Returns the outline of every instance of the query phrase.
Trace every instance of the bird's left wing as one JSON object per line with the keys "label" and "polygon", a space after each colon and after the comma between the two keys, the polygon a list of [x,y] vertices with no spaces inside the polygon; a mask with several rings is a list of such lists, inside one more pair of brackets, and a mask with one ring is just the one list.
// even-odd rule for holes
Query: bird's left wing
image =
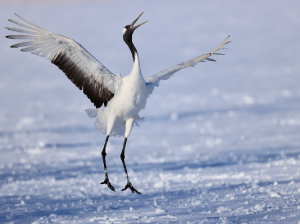
{"label": "bird's left wing", "polygon": [[16,14],[20,18],[28,24],[10,19],[9,21],[28,29],[12,28],[6,26],[6,29],[27,34],[28,35],[8,35],[7,38],[12,39],[25,39],[30,40],[10,46],[14,48],[22,47],[21,51],[26,52],[31,52],[50,61],[61,69],[72,82],[81,90],[83,89],[84,94],[89,98],[94,105],[98,108],[103,104],[106,106],[107,102],[114,96],[115,92],[122,80],[120,75],[115,75],[111,72],[101,63],[79,44],[70,38],[60,35],[56,35],[45,29]]}
{"label": "bird's left wing", "polygon": [[221,54],[216,52],[221,49],[221,47],[231,42],[227,40],[231,37],[229,35],[220,45],[210,52],[205,54],[189,60],[185,62],[180,63],[174,66],[160,72],[145,79],[146,85],[149,92],[152,93],[153,90],[155,86],[159,86],[159,82],[162,80],[166,80],[170,78],[173,74],[182,69],[187,67],[191,67],[195,66],[198,62],[204,62],[204,60],[212,61],[216,61],[214,59],[208,58],[214,54],[216,54],[223,55]]}

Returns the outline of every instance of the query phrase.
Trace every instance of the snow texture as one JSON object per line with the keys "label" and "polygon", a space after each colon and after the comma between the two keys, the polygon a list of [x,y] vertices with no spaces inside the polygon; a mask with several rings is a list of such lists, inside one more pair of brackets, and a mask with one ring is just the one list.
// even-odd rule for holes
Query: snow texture
{"label": "snow texture", "polygon": [[[11,3],[0,3],[0,35],[1,67],[0,87],[0,223],[264,223],[298,223],[300,219],[300,86],[299,42],[300,28],[299,1],[189,1],[107,1],[63,2],[43,5],[31,0],[29,5],[16,0]],[[133,194],[128,190],[124,192],[119,191],[127,184],[120,157],[123,139],[110,138],[107,148],[107,163],[110,180],[116,192],[99,183],[104,180],[101,152],[105,138],[93,125],[94,120],[87,117],[84,110],[94,106],[64,75],[60,70],[44,59],[8,47],[17,42],[3,37],[14,33],[3,28],[11,25],[7,19],[16,19],[13,13],[18,13],[48,30],[74,39],[114,73],[129,74],[132,67],[132,59],[129,49],[122,41],[122,28],[144,11],[143,19],[150,21],[134,32],[133,41],[139,53],[143,75],[147,77],[183,61],[196,57],[210,51],[229,34],[231,42],[223,52],[226,56],[212,55],[217,63],[208,61],[182,70],[166,81],[162,81],[149,98],[146,108],[140,115],[147,118],[140,128],[135,126],[127,142],[126,163],[132,184],[142,195]]]}

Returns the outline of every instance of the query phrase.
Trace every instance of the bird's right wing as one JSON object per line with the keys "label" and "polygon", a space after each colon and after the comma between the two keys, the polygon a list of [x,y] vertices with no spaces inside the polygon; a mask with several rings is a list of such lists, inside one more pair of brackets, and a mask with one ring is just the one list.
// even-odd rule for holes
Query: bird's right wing
{"label": "bird's right wing", "polygon": [[26,28],[28,29],[12,28],[6,27],[6,29],[13,31],[24,33],[30,35],[8,35],[7,38],[12,39],[27,39],[28,41],[16,44],[10,47],[15,48],[22,47],[21,51],[26,52],[31,52],[50,61],[61,69],[72,82],[81,90],[83,89],[84,94],[89,98],[94,105],[98,108],[103,104],[106,106],[107,102],[114,96],[116,90],[122,82],[122,79],[120,75],[115,75],[111,72],[101,63],[97,60],[86,50],[79,44],[73,40],[64,36],[54,34],[44,29],[24,18],[16,14],[20,18],[28,24],[13,20],[8,20],[11,22]]}
{"label": "bird's right wing", "polygon": [[185,62],[180,63],[174,66],[160,72],[145,79],[146,85],[149,92],[152,93],[152,92],[154,88],[155,87],[159,86],[159,82],[162,80],[166,80],[170,78],[173,74],[182,69],[187,67],[191,67],[195,66],[198,62],[204,62],[204,60],[212,61],[216,61],[214,59],[208,58],[212,55],[214,54],[223,55],[221,54],[216,52],[221,49],[221,47],[231,42],[227,40],[231,37],[229,35],[220,45],[210,52],[206,54],[197,57],[189,60]]}

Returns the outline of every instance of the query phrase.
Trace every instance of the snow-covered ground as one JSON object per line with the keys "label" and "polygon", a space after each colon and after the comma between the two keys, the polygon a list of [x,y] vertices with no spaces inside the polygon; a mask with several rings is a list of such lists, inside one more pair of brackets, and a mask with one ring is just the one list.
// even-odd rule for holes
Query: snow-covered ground
{"label": "snow-covered ground", "polygon": [[[18,0],[11,3],[1,3],[0,14],[0,56],[0,223],[208,223],[298,223],[300,219],[300,68],[299,60],[300,44],[300,1],[175,1],[167,1],[94,1],[70,3],[38,4],[33,1],[27,5]],[[2,27],[13,26],[6,19],[15,18],[15,12],[53,32],[73,38],[83,46],[114,73],[129,74],[132,66],[132,58],[129,50],[122,40],[122,28],[138,16],[141,12],[145,12],[140,21],[150,21],[135,32],[133,39],[140,56],[143,73],[146,77],[178,63],[210,51],[230,34],[232,42],[224,52],[226,56],[213,56],[218,62],[207,62],[181,71],[157,88],[149,99],[146,109],[140,115],[147,118],[140,128],[134,127],[127,144],[126,162],[133,185],[142,195],[132,194],[129,190],[120,192],[127,182],[120,158],[123,139],[113,138],[109,140],[107,162],[110,179],[117,191],[113,192],[105,186],[99,184],[104,178],[101,154],[105,136],[93,127],[94,121],[85,114],[84,109],[93,107],[89,101],[63,74],[60,70],[44,59],[8,47],[16,42],[3,37],[12,33]]]}

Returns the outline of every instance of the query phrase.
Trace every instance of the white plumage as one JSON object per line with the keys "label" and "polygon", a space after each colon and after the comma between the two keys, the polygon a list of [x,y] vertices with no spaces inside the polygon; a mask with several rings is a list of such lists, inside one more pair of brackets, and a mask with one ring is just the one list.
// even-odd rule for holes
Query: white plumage
{"label": "white plumage", "polygon": [[[139,64],[138,56],[136,56],[136,60],[133,66],[131,73],[127,76],[122,78],[122,82],[119,89],[115,93],[114,97],[108,102],[107,106],[103,109],[86,109],[87,114],[91,117],[96,117],[95,127],[100,130],[104,134],[108,134],[107,129],[108,120],[110,115],[115,115],[116,117],[113,127],[109,135],[119,137],[125,134],[125,125],[126,121],[130,118],[134,118],[134,122],[138,125],[138,122],[144,120],[138,114],[141,110],[145,108],[148,96],[150,92],[141,73],[141,70]],[[131,130],[128,130],[130,134]]]}
{"label": "white plumage", "polygon": [[[187,67],[193,67],[199,62],[206,60],[215,61],[209,57],[214,54],[223,46],[228,43],[229,36],[217,47],[208,53],[178,64],[170,68],[144,79],[141,72],[140,63],[137,51],[132,42],[132,35],[134,30],[143,24],[133,26],[143,13],[134,21],[123,28],[123,38],[130,50],[134,61],[132,71],[128,76],[122,77],[119,74],[115,75],[106,68],[103,64],[98,61],[86,50],[79,44],[73,40],[61,35],[54,34],[44,29],[16,14],[20,18],[28,24],[12,20],[8,20],[11,22],[26,28],[27,29],[13,28],[6,29],[27,34],[28,35],[10,35],[6,38],[15,39],[27,39],[28,41],[13,45],[12,48],[22,47],[22,52],[29,52],[47,59],[59,67],[76,86],[83,91],[96,107],[96,109],[92,108],[86,110],[88,117],[96,117],[95,127],[107,136],[102,153],[105,172],[105,180],[102,184],[107,184],[110,189],[114,191],[114,187],[110,184],[107,173],[106,162],[105,158],[106,154],[106,146],[109,136],[120,136],[124,135],[125,139],[121,156],[121,158],[127,178],[127,184],[123,190],[129,188],[134,192],[139,193],[132,185],[129,179],[124,159],[126,142],[132,129],[133,123],[137,124],[144,119],[139,116],[140,111],[145,108],[148,96],[153,92],[154,87],[158,87],[161,80],[167,80],[176,72]],[[99,108],[104,104],[105,108]]]}

